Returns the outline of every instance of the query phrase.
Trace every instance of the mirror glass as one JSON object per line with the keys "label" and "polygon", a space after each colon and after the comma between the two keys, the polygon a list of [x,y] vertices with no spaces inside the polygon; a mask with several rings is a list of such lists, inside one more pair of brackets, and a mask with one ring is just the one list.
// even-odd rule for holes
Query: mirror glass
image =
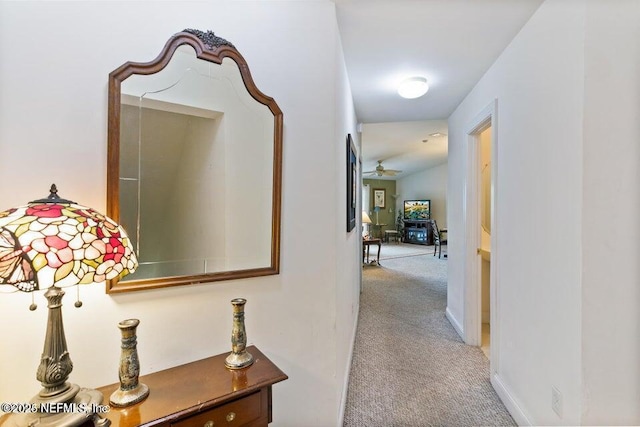
{"label": "mirror glass", "polygon": [[[179,44],[170,51],[168,60],[159,71],[148,74],[133,74],[120,81],[117,193],[118,220],[128,232],[136,250],[140,265],[136,272],[111,285],[110,292],[274,274],[278,273],[279,227],[279,181],[281,132],[281,112],[260,101],[247,88],[252,86],[251,76],[242,74],[243,58],[237,53],[237,57],[220,55],[219,63],[198,57],[198,44]],[[225,45],[222,49],[237,52]],[[193,43],[201,42],[196,36]]]}

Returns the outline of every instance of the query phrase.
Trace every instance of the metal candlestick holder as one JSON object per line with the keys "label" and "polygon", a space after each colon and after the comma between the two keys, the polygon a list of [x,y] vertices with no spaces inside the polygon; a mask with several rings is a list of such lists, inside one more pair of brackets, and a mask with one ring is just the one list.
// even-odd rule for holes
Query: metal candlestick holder
{"label": "metal candlestick holder", "polygon": [[240,369],[249,366],[254,362],[254,358],[246,349],[246,342],[247,344],[244,317],[244,306],[246,303],[246,299],[241,298],[237,298],[230,301],[233,307],[233,324],[231,341],[232,343],[232,351],[226,359],[224,364],[230,369]]}
{"label": "metal candlestick holder", "polygon": [[122,333],[121,344],[121,354],[119,372],[120,388],[110,395],[110,405],[117,407],[124,407],[132,405],[145,399],[149,393],[149,389],[145,384],[139,383],[139,378],[140,366],[137,351],[137,340],[136,329],[140,322],[138,319],[130,319],[122,321],[118,325]]}

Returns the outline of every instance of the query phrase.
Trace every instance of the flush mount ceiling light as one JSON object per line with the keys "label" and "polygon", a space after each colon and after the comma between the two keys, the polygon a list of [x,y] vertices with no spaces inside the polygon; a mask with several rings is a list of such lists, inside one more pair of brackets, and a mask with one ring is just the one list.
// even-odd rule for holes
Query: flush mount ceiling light
{"label": "flush mount ceiling light", "polygon": [[410,99],[417,98],[422,96],[428,91],[429,87],[427,83],[427,79],[422,77],[413,77],[407,79],[402,82],[398,88],[398,94],[404,98]]}
{"label": "flush mount ceiling light", "polygon": [[446,134],[439,132],[436,132],[434,133],[428,135],[432,137],[437,137],[446,136]]}

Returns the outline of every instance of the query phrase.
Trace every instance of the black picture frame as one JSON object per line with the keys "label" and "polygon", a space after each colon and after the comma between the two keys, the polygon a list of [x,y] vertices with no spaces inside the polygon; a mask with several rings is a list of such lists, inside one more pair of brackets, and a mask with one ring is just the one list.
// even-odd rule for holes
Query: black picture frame
{"label": "black picture frame", "polygon": [[351,232],[355,228],[356,222],[357,192],[357,162],[355,146],[353,142],[351,134],[348,134],[346,140],[346,156],[347,160],[346,165],[346,224],[347,232]]}

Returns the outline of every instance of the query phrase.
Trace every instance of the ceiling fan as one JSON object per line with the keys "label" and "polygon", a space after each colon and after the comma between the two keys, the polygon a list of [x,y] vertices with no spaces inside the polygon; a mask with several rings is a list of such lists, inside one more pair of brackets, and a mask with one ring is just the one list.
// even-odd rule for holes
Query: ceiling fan
{"label": "ceiling fan", "polygon": [[388,176],[394,176],[397,174],[403,172],[399,170],[394,170],[386,169],[383,167],[382,162],[380,159],[374,171],[367,171],[363,172],[363,175],[367,175]]}

